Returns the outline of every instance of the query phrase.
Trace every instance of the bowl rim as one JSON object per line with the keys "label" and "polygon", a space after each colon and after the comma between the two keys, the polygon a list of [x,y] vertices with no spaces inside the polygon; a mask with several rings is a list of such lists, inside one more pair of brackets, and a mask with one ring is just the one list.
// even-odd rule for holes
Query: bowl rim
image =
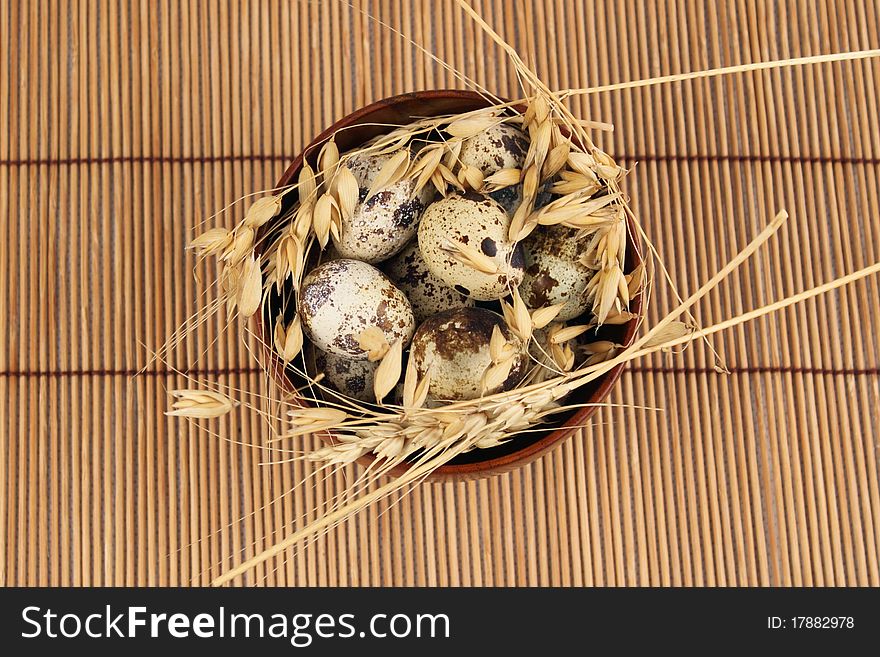
{"label": "bowl rim", "polygon": [[[468,463],[449,463],[437,468],[428,478],[433,481],[467,481],[506,473],[531,463],[560,445],[586,423],[598,410],[600,403],[606,399],[625,368],[625,363],[621,363],[596,379],[597,387],[581,408],[571,413],[560,426],[549,425],[545,435],[508,454]],[[442,89],[405,93],[382,99],[360,108],[336,121],[317,136],[296,156],[279,179],[276,189],[285,187],[295,181],[306,157],[315,152],[338,131],[367,121],[362,120],[381,110],[415,101],[458,100],[490,104],[486,95],[467,90]],[[263,344],[273,379],[287,391],[291,391],[293,387],[276,352],[264,338],[264,319],[261,313],[256,313],[257,334]],[[643,293],[639,293],[630,301],[630,311],[636,316],[626,324],[621,343],[629,347],[634,340],[640,323],[644,315]],[[641,240],[632,217],[626,216],[629,269],[636,267],[642,262]],[[331,432],[323,431],[315,433],[327,444],[336,444]],[[408,469],[408,464],[400,464],[386,473],[397,477]],[[369,465],[376,458],[370,453],[357,460],[363,465]]]}

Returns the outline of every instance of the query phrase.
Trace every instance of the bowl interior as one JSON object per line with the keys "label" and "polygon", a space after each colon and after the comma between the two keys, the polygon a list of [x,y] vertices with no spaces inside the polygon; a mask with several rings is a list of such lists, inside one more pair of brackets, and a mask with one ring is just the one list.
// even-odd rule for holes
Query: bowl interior
{"label": "bowl interior", "polygon": [[[320,147],[333,135],[341,152],[357,147],[373,137],[390,131],[395,126],[409,123],[415,118],[467,112],[494,104],[494,102],[474,92],[449,90],[410,93],[378,101],[343,118],[318,136],[293,162],[278,182],[278,188],[296,182],[304,158],[314,167]],[[597,410],[596,406],[587,406],[556,416],[553,425],[520,434],[506,444],[493,448],[477,450],[461,455],[435,471],[433,479],[467,479],[505,472],[525,464],[541,456],[582,426]],[[605,398],[622,371],[622,365],[572,392],[566,401],[573,404],[597,404]],[[637,319],[623,325],[601,327],[596,338],[625,344],[632,343],[637,327]],[[625,272],[631,272],[640,262],[640,245],[634,225],[630,221]],[[276,355],[271,352],[272,370],[280,384],[289,390],[293,385]],[[630,310],[637,316],[641,316],[642,300],[640,296],[632,300]],[[282,216],[295,200],[289,194],[282,209]],[[259,326],[264,332],[271,336],[271,327]],[[332,440],[332,436],[324,435],[325,439]],[[364,457],[367,463],[372,457]]]}

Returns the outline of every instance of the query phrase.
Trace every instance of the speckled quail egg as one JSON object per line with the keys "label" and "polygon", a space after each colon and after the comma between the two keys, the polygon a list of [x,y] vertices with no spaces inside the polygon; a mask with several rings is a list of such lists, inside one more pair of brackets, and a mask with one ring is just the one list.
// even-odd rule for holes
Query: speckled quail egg
{"label": "speckled quail egg", "polygon": [[428,394],[435,399],[454,400],[472,399],[481,396],[481,376],[492,363],[489,346],[494,327],[498,325],[504,337],[515,347],[516,352],[509,376],[498,388],[486,392],[488,394],[513,388],[524,374],[527,362],[523,343],[509,328],[502,317],[496,313],[482,308],[460,308],[439,313],[422,323],[415,333],[410,352],[418,373],[422,376],[433,366]]}
{"label": "speckled quail egg", "polygon": [[312,346],[309,350],[309,372],[312,377],[324,373],[323,384],[347,396],[361,401],[370,402],[374,401],[373,384],[375,372],[380,363],[367,360],[356,360],[323,351]]}
{"label": "speckled quail egg", "polygon": [[428,184],[419,194],[413,196],[415,180],[411,178],[405,179],[386,187],[367,198],[370,187],[383,166],[393,155],[360,154],[353,157],[347,162],[359,185],[359,202],[351,216],[343,220],[340,237],[332,239],[340,257],[356,259],[371,263],[378,263],[399,252],[415,234],[422,211],[432,198],[435,190]]}
{"label": "speckled quail egg", "polygon": [[[508,294],[510,288],[518,286],[524,273],[524,262],[521,246],[508,241],[510,217],[496,201],[472,191],[464,194],[454,194],[433,203],[426,209],[418,230],[419,249],[429,270],[448,285],[471,298],[484,301],[498,299]],[[489,273],[453,258],[453,251],[464,257],[469,251],[487,257],[496,271]]]}
{"label": "speckled quail egg", "polygon": [[586,287],[595,272],[578,261],[585,242],[575,239],[579,230],[558,225],[538,228],[523,241],[525,257],[525,273],[520,286],[520,293],[527,306],[533,309],[565,302],[565,305],[555,319],[559,321],[565,321],[583,314],[591,306],[585,294]]}
{"label": "speckled quail egg", "polygon": [[[478,168],[486,177],[504,168],[522,169],[529,146],[529,141],[524,132],[517,127],[503,122],[464,141],[458,159],[464,164]],[[513,185],[491,193],[490,196],[501,204],[509,214],[513,215],[522,200],[522,185]]]}
{"label": "speckled quail egg", "polygon": [[349,259],[338,259],[319,265],[304,278],[300,292],[299,305],[304,329],[307,335],[319,349],[338,355],[361,360],[367,359],[367,352],[360,348],[358,340],[362,332],[373,325],[381,330],[389,344],[401,339],[405,347],[413,336],[414,320],[411,306],[405,295],[380,271],[367,263]]}
{"label": "speckled quail egg", "polygon": [[461,307],[469,307],[474,305],[474,300],[467,297],[450,287],[430,271],[421,255],[417,239],[413,241],[398,254],[384,263],[383,269],[400,290],[408,297],[413,309],[416,325],[438,312]]}

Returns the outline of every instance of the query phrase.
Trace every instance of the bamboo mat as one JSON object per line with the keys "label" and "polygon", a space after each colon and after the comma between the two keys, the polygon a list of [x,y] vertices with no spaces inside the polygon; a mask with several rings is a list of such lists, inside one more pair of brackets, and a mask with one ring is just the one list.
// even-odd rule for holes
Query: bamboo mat
{"label": "bamboo mat", "polygon": [[[193,312],[205,286],[194,280],[185,246],[196,224],[241,195],[271,186],[298,150],[331,121],[371,101],[408,90],[462,86],[452,75],[361,13],[366,9],[502,96],[517,96],[516,80],[502,52],[448,0],[265,2],[0,1],[0,336],[0,426],[5,439],[0,455],[0,585],[201,585],[301,523],[357,474],[353,469],[269,504],[312,472],[307,466],[261,466],[259,450],[239,444],[263,439],[260,421],[243,413],[199,428],[165,418],[166,389],[184,386],[186,379],[159,366],[133,377],[167,336]],[[640,361],[626,371],[612,397],[614,403],[663,408],[661,412],[622,407],[603,409],[594,425],[530,467],[486,481],[424,485],[398,503],[372,508],[294,556],[274,559],[239,581],[246,584],[313,585],[879,585],[880,281],[873,278],[718,336],[715,342],[732,374],[719,374],[705,345]],[[695,315],[705,326],[880,260],[880,59],[753,73],[592,95],[574,103],[583,116],[615,123],[615,131],[596,136],[603,148],[635,168],[625,183],[636,210],[682,293],[694,290],[738,251],[782,207],[793,217],[781,234],[698,307]],[[735,64],[880,46],[880,2],[472,0],[472,4],[556,88],[582,87]],[[172,365],[238,388],[264,385],[245,348],[221,329],[212,321],[169,357]],[[675,299],[660,285],[649,314],[655,320]]]}

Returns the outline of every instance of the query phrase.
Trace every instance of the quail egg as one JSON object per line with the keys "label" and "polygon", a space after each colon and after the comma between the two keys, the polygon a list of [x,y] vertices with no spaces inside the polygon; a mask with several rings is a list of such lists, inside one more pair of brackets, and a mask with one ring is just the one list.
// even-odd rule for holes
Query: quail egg
{"label": "quail egg", "polygon": [[509,328],[502,317],[496,313],[482,308],[460,308],[439,313],[422,323],[415,333],[410,352],[418,373],[422,376],[432,367],[432,372],[429,387],[429,395],[435,399],[456,400],[472,399],[481,396],[481,376],[492,363],[489,346],[494,327],[498,326],[506,340],[515,347],[514,361],[507,379],[496,389],[487,391],[487,394],[511,389],[517,384],[524,373],[528,359],[522,342]]}
{"label": "quail egg", "polygon": [[[429,270],[441,280],[464,295],[477,300],[494,300],[505,296],[510,289],[519,285],[524,274],[524,260],[521,246],[508,241],[510,217],[496,201],[474,192],[454,194],[433,203],[426,209],[418,230],[419,249]],[[485,266],[481,268],[461,262],[454,254],[466,259],[468,254],[479,256]]]}
{"label": "quail egg", "polygon": [[421,255],[417,239],[412,241],[403,251],[384,263],[383,270],[408,298],[413,308],[416,324],[439,312],[456,308],[474,306],[474,301],[447,285],[430,271]]}
{"label": "quail egg", "polygon": [[322,383],[347,396],[365,402],[374,402],[373,385],[374,376],[379,363],[366,360],[357,360],[327,352],[311,347],[311,353],[310,374],[314,377],[321,373],[325,375]]}
{"label": "quail egg", "polygon": [[375,326],[381,330],[389,344],[401,339],[405,347],[413,336],[414,320],[411,306],[405,295],[382,273],[370,264],[350,259],[338,259],[319,265],[306,276],[300,289],[299,306],[305,332],[316,347],[333,354],[360,360],[367,359],[367,353],[359,345],[359,336],[367,327]]}
{"label": "quail egg", "polygon": [[534,231],[523,242],[525,257],[525,273],[520,286],[520,293],[527,306],[533,309],[565,302],[555,321],[565,321],[583,314],[591,305],[584,291],[595,272],[578,261],[585,241],[575,239],[579,230],[562,226],[546,226]]}
{"label": "quail egg", "polygon": [[339,238],[334,237],[333,242],[336,250],[341,257],[357,259],[368,263],[378,263],[397,253],[415,234],[422,211],[430,201],[434,192],[429,184],[417,195],[413,195],[415,179],[405,179],[384,188],[367,198],[371,186],[382,167],[394,154],[380,155],[363,154],[354,156],[347,163],[359,185],[359,201],[352,215],[343,221]]}
{"label": "quail egg", "polygon": [[[458,159],[464,164],[478,168],[486,177],[504,168],[522,169],[529,146],[528,138],[518,127],[505,123],[501,123],[464,141]],[[493,192],[489,195],[501,204],[509,214],[513,215],[522,200],[522,186],[517,184]]]}

